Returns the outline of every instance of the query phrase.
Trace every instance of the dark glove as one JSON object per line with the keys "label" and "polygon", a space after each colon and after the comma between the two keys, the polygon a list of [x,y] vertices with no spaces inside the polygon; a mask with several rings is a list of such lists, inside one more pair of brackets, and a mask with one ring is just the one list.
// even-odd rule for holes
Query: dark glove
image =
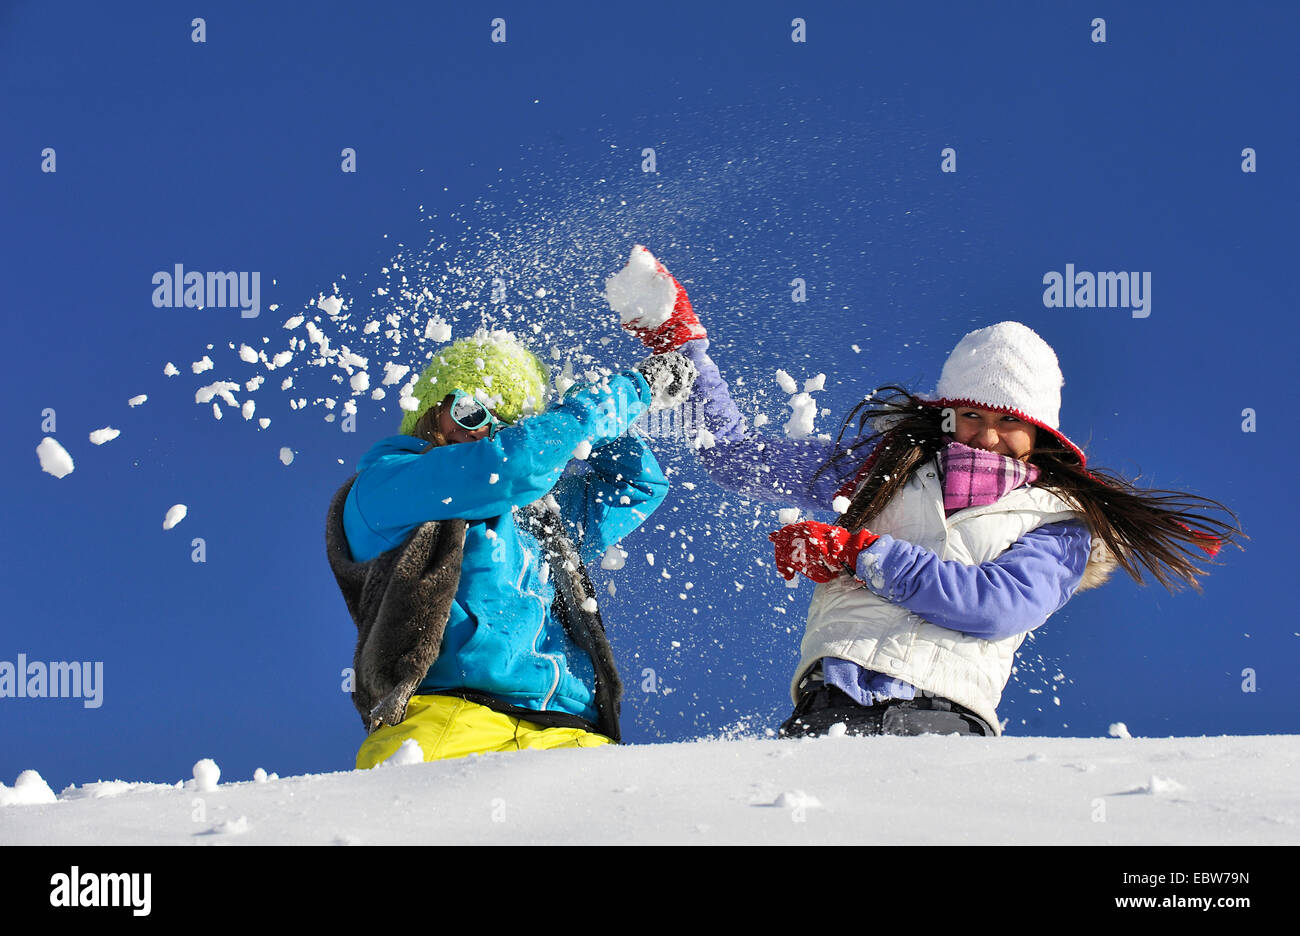
{"label": "dark glove", "polygon": [[637,369],[645,378],[652,392],[651,412],[675,407],[687,401],[698,371],[694,363],[679,351],[668,351],[664,353],[650,356],[637,365]]}

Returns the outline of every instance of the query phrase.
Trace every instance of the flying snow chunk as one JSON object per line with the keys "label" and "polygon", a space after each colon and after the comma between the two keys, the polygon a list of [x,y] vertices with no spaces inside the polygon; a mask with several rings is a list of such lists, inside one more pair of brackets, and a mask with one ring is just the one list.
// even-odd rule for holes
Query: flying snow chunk
{"label": "flying snow chunk", "polygon": [[105,428],[95,430],[89,433],[89,439],[94,445],[99,445],[117,438],[120,434],[120,430],[110,427],[103,427]]}
{"label": "flying snow chunk", "polygon": [[797,522],[799,518],[799,508],[783,508],[778,510],[778,522],[784,525],[789,525]]}
{"label": "flying snow chunk", "polygon": [[1131,738],[1131,735],[1125,723],[1121,722],[1117,722],[1110,725],[1108,731],[1109,736],[1119,738]]}
{"label": "flying snow chunk", "polygon": [[337,296],[326,297],[322,295],[318,299],[316,307],[322,311],[324,311],[331,316],[337,316],[343,307],[343,302],[341,298]]}
{"label": "flying snow chunk", "polygon": [[616,571],[622,569],[625,564],[626,554],[614,544],[607,545],[607,547],[601,560],[601,568],[605,570]]}
{"label": "flying snow chunk", "polygon": [[295,315],[284,322],[283,328],[290,330],[295,329],[305,321],[305,315]]}
{"label": "flying snow chunk", "polygon": [[815,377],[805,381],[803,391],[809,393],[819,391],[824,389],[826,376],[824,373],[820,373]]}
{"label": "flying snow chunk", "polygon": [[69,454],[54,438],[46,436],[36,448],[42,470],[61,479],[74,470],[73,460]]}
{"label": "flying snow chunk", "polygon": [[537,298],[543,298],[547,295],[547,291],[543,288],[536,289],[535,296]]}
{"label": "flying snow chunk", "polygon": [[238,352],[240,359],[249,363],[256,363],[259,359],[258,352],[246,344],[241,343]]}
{"label": "flying snow chunk", "polygon": [[584,612],[591,613],[595,613],[598,606],[596,600],[592,597],[588,596],[582,603],[581,607]]}
{"label": "flying snow chunk", "polygon": [[797,391],[797,385],[794,379],[786,372],[782,369],[778,369],[775,374],[778,384],[784,393],[795,394]]}
{"label": "flying snow chunk", "polygon": [[672,313],[676,298],[676,290],[670,277],[659,271],[656,259],[645,247],[638,245],[633,248],[627,266],[606,279],[605,297],[613,311],[618,313],[622,324],[653,330],[664,324]]}
{"label": "flying snow chunk", "polygon": [[794,439],[805,438],[812,434],[815,418],[817,414],[817,404],[808,393],[796,393],[789,402],[792,412],[791,418],[784,424],[785,434],[790,438]]}
{"label": "flying snow chunk", "polygon": [[251,420],[254,414],[255,408],[255,401],[251,399],[245,401],[241,409],[241,414],[245,420]]}
{"label": "flying snow chunk", "polygon": [[769,420],[768,416],[763,413],[757,413],[754,418],[754,427],[760,427],[767,424]]}
{"label": "flying snow chunk", "polygon": [[410,370],[409,365],[400,365],[389,362],[384,362],[384,376],[382,380],[382,385],[391,385],[396,384],[403,380]]}
{"label": "flying snow chunk", "polygon": [[832,505],[834,512],[838,514],[846,513],[851,505],[851,499],[841,495],[834,498]]}
{"label": "flying snow chunk", "polygon": [[444,343],[450,341],[452,334],[451,325],[439,316],[435,315],[427,322],[425,330],[424,338],[440,343]]}
{"label": "flying snow chunk", "polygon": [[201,792],[211,792],[216,790],[221,772],[215,761],[210,758],[204,758],[195,763],[192,770],[197,790]]}
{"label": "flying snow chunk", "polygon": [[488,480],[490,484],[495,484],[499,482],[500,476],[498,473],[491,473]]}
{"label": "flying snow chunk", "polygon": [[183,504],[177,504],[169,508],[165,516],[163,527],[164,530],[171,529],[184,519],[187,514],[187,506]]}
{"label": "flying snow chunk", "polygon": [[[239,390],[240,386],[237,382],[225,381],[217,381],[196,391],[195,398],[196,404],[203,404],[212,401],[214,396],[220,396],[231,408],[240,406],[233,396],[232,391]],[[219,419],[220,415],[214,402],[214,411]]]}
{"label": "flying snow chunk", "polygon": [[169,362],[165,365],[163,373],[167,376],[175,376],[179,374],[179,371],[173,363]]}
{"label": "flying snow chunk", "polygon": [[191,364],[193,374],[199,374],[211,369],[215,366],[209,356],[205,355],[201,360]]}
{"label": "flying snow chunk", "polygon": [[585,439],[580,441],[571,453],[573,458],[584,461],[590,456],[592,449],[592,444]]}
{"label": "flying snow chunk", "polygon": [[144,403],[147,399],[147,395],[141,394],[128,399],[128,405],[134,408]]}
{"label": "flying snow chunk", "polygon": [[294,452],[288,447],[282,447],[280,450],[279,457],[283,464],[287,466],[291,464],[294,458]]}
{"label": "flying snow chunk", "polygon": [[263,417],[258,419],[258,423],[261,429],[265,429],[271,424],[271,419]]}
{"label": "flying snow chunk", "polygon": [[34,770],[29,769],[21,772],[16,779],[13,787],[8,787],[0,781],[0,806],[19,805],[31,805],[57,802],[57,797],[44,779]]}

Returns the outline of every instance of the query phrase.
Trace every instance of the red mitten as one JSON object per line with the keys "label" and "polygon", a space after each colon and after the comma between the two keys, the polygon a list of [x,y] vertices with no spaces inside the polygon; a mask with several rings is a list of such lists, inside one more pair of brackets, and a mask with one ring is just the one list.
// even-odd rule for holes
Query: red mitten
{"label": "red mitten", "polygon": [[[699,321],[685,290],[658,260],[644,246],[636,245],[627,266],[607,284],[607,294],[613,307],[621,313],[623,327],[642,341],[655,354],[677,349],[688,340],[707,337],[707,333]],[[672,289],[671,312],[664,301],[657,307],[645,308],[649,298],[657,291],[654,281],[666,278]],[[611,291],[610,286],[616,279],[619,283]]]}
{"label": "red mitten", "polygon": [[844,528],[815,521],[800,521],[768,535],[775,547],[777,569],[788,582],[798,572],[818,583],[829,582],[843,572],[846,566],[850,571],[855,568],[858,554],[879,537],[865,529],[852,534]]}

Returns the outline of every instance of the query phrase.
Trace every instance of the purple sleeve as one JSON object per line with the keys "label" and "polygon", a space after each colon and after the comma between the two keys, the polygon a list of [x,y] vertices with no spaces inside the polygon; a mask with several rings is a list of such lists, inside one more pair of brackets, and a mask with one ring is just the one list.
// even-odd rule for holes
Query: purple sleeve
{"label": "purple sleeve", "polygon": [[694,362],[699,373],[691,391],[690,404],[707,433],[696,451],[702,464],[716,484],[755,499],[815,510],[829,510],[837,491],[852,477],[870,453],[870,446],[856,438],[843,444],[842,448],[853,450],[854,455],[819,473],[835,450],[835,442],[817,438],[795,439],[762,435],[750,427],[730,396],[727,385],[708,353],[709,339],[697,339],[684,343],[679,350]]}
{"label": "purple sleeve", "polygon": [[995,559],[976,565],[941,559],[932,551],[885,535],[859,554],[856,573],[868,589],[935,624],[979,638],[995,640],[1035,629],[1069,600],[1080,582],[1091,551],[1091,535],[1087,526],[1077,520],[1043,525],[1025,535]]}

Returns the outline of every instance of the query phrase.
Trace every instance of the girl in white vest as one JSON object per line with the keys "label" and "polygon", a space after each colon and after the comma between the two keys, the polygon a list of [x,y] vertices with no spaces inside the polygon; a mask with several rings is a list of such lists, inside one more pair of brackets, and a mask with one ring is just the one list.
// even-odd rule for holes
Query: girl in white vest
{"label": "girl in white vest", "polygon": [[[841,515],[836,525],[802,520],[773,533],[778,570],[789,580],[800,573],[817,583],[790,691],[796,710],[781,727],[782,736],[821,734],[842,723],[849,734],[1002,734],[997,708],[1022,640],[1076,593],[1102,584],[1118,566],[1143,585],[1139,564],[1170,590],[1181,581],[1199,590],[1196,548],[1212,555],[1241,533],[1231,512],[1216,501],[1180,492],[1139,489],[1123,478],[1087,466],[1086,454],[1059,430],[1061,372],[1053,348],[1023,323],[1003,322],[968,333],[948,357],[933,395],[916,394],[896,385],[877,388],[848,415],[836,441],[763,436],[747,426],[708,352],[708,338],[680,284],[644,248],[637,247],[628,266],[608,281],[606,295],[628,329],[657,353],[679,350],[699,369],[690,400],[706,431],[696,452],[715,481],[748,497]],[[1207,507],[1227,512],[1233,525],[1199,513]]]}

